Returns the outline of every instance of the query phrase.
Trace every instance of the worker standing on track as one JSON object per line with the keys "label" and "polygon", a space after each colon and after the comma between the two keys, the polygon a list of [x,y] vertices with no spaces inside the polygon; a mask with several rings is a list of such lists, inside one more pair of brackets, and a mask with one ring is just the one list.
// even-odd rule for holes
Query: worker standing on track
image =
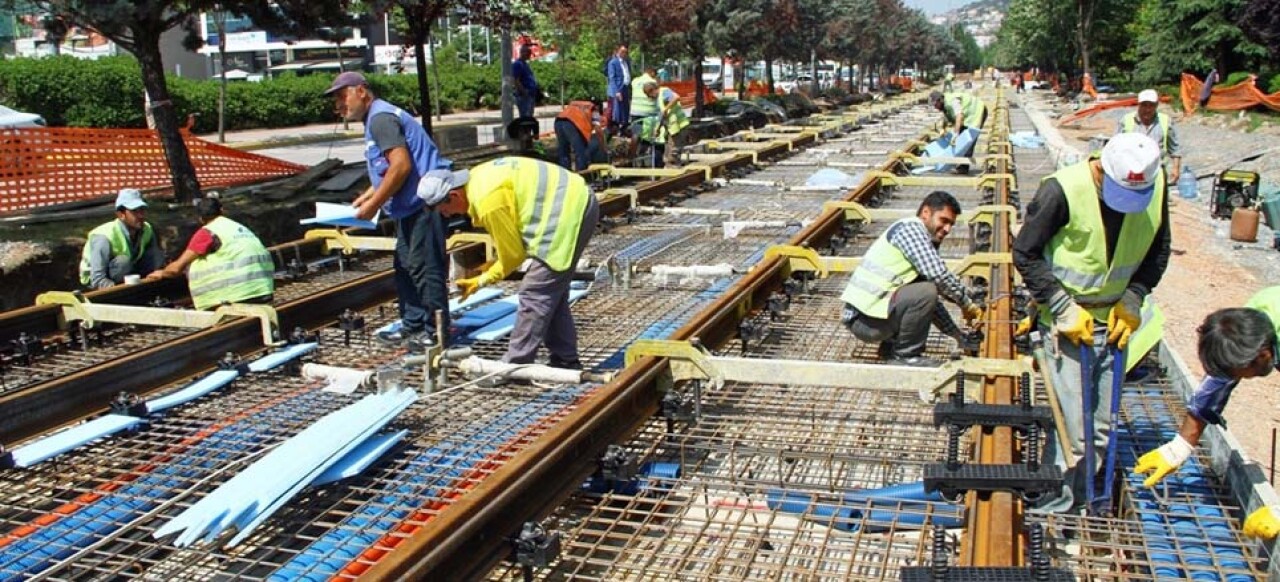
{"label": "worker standing on track", "polygon": [[1164,166],[1170,183],[1176,184],[1181,175],[1181,149],[1176,129],[1169,115],[1158,114],[1159,95],[1154,89],[1147,89],[1139,93],[1137,110],[1126,114],[1117,128],[1117,135],[1124,133],[1137,133],[1147,136],[1160,146]]}
{"label": "worker standing on track", "polygon": [[186,272],[191,297],[196,308],[201,310],[215,308],[225,303],[272,303],[274,290],[274,262],[269,253],[253,232],[241,224],[223,216],[221,202],[215,198],[204,198],[197,205],[197,211],[203,226],[195,233],[178,259],[164,268],[148,275],[147,280],[175,278]]}
{"label": "worker standing on track", "polygon": [[[1242,379],[1265,376],[1280,368],[1280,345],[1276,342],[1280,332],[1280,286],[1273,286],[1260,291],[1250,298],[1243,308],[1220,309],[1209,315],[1198,329],[1198,355],[1207,375],[1187,401],[1187,415],[1177,435],[1167,443],[1141,456],[1134,469],[1134,473],[1150,475],[1143,483],[1150,488],[1178,469],[1192,453],[1207,425],[1224,423],[1222,415],[1233,391]],[[1243,531],[1246,535],[1273,538],[1280,530],[1280,506],[1268,506],[1255,511],[1246,519]]]}
{"label": "worker standing on track", "polygon": [[[1050,373],[1064,416],[1073,452],[1084,451],[1083,390],[1092,390],[1094,404],[1110,402],[1112,355],[1108,343],[1125,349],[1130,336],[1141,324],[1141,304],[1163,276],[1171,252],[1166,183],[1160,165],[1159,146],[1146,136],[1125,133],[1110,140],[1099,155],[1060,170],[1042,181],[1013,245],[1014,264],[1040,307],[1039,322],[1050,364]],[[1054,432],[1050,433],[1048,446],[1060,467],[1066,469],[1062,494],[1037,508],[1047,512],[1069,512],[1084,505],[1083,453],[1077,466],[1068,467]],[[1095,458],[1104,454],[1110,430],[1109,405],[1100,405],[1093,410]],[[1092,346],[1092,386],[1081,385],[1081,346]]]}
{"label": "worker standing on track", "polygon": [[966,322],[982,321],[984,311],[960,280],[948,270],[937,250],[949,232],[961,210],[956,199],[949,193],[936,191],[929,194],[920,205],[916,216],[902,219],[891,225],[871,246],[862,262],[854,271],[841,297],[845,304],[841,321],[862,342],[880,342],[879,356],[890,364],[916,366],[938,366],[940,361],[924,356],[931,323],[946,335],[955,338],[966,351],[975,350],[980,340],[979,334],[960,330],[939,299],[940,295],[961,306]]}
{"label": "worker standing on track", "polygon": [[652,166],[656,168],[679,164],[678,150],[681,131],[690,124],[680,102],[680,96],[672,89],[660,86],[655,82],[644,85],[644,94],[656,104],[656,114],[645,119],[643,123],[643,133],[653,146]]}
{"label": "worker standing on track", "polygon": [[533,258],[520,286],[517,318],[503,362],[519,364],[533,363],[540,345],[545,344],[550,354],[550,366],[581,370],[577,342],[577,333],[568,298],[575,267],[596,228],[599,217],[599,207],[594,194],[582,177],[553,164],[529,158],[504,157],[473,167],[470,172],[455,172],[451,181],[452,190],[437,209],[446,216],[468,214],[473,225],[485,229],[493,238],[498,260],[480,276],[455,281],[464,298],[481,288],[506,278],[528,258]]}
{"label": "worker standing on track", "polygon": [[152,226],[146,219],[146,203],[137,189],[120,189],[115,202],[116,220],[100,225],[89,232],[82,254],[80,265],[80,284],[89,289],[102,289],[123,283],[127,275],[146,276],[163,264],[164,255],[160,248]]}
{"label": "worker standing on track", "polygon": [[440,314],[444,330],[449,328],[448,292],[446,282],[448,266],[445,245],[445,224],[441,216],[428,207],[435,202],[419,195],[420,188],[434,195],[443,196],[441,189],[420,183],[429,178],[436,186],[451,173],[446,169],[452,164],[440,156],[439,150],[418,121],[402,109],[376,97],[361,73],[350,71],[339,74],[325,94],[333,96],[337,113],[345,119],[365,123],[365,157],[371,185],[353,201],[356,219],[373,219],[380,207],[396,223],[397,235],[394,264],[401,322],[400,329],[379,331],[377,338],[385,344],[407,347],[410,352],[421,352],[436,343],[436,313]]}
{"label": "worker standing on track", "polygon": [[[930,105],[942,112],[946,123],[950,128],[953,143],[960,138],[961,132],[971,128],[980,131],[986,122],[988,114],[987,109],[981,99],[969,93],[963,92],[943,93],[935,91],[929,95]],[[953,154],[958,157],[971,157],[979,137],[975,135],[972,142],[961,151],[954,151]],[[960,165],[956,167],[958,173],[968,173],[968,165]]]}
{"label": "worker standing on track", "polygon": [[644,87],[650,83],[658,83],[656,67],[649,66],[644,68],[643,74],[631,81],[631,92],[629,109],[630,123],[633,128],[644,119],[658,113],[657,103],[654,99],[645,94]]}

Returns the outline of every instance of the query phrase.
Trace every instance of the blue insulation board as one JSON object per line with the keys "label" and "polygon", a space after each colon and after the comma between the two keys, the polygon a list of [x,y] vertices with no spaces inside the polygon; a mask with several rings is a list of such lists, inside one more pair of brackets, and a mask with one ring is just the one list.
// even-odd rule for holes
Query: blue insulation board
{"label": "blue insulation board", "polygon": [[[1158,489],[1162,498],[1167,483],[1167,506],[1157,496],[1157,491],[1143,486],[1144,476],[1125,471],[1131,501],[1141,521],[1150,569],[1156,579],[1243,582],[1254,580],[1245,557],[1244,549],[1222,508],[1222,501],[1211,485],[1211,472],[1194,456],[1185,462],[1177,472],[1167,477]],[[1125,412],[1118,428],[1118,467],[1134,467],[1138,456],[1167,442],[1176,434],[1181,417],[1169,409],[1161,387],[1125,385]]]}
{"label": "blue insulation board", "polygon": [[579,385],[546,392],[514,407],[503,415],[465,426],[406,462],[407,470],[378,481],[382,489],[334,527],[320,537],[269,577],[271,582],[300,581],[327,581],[412,514],[408,507],[421,507],[429,498],[441,496],[450,485],[496,453],[498,446],[515,438],[531,426],[558,412],[591,389],[591,385]]}
{"label": "blue insulation board", "polygon": [[266,436],[264,417],[295,418],[325,407],[325,402],[332,402],[332,395],[315,392],[309,392],[286,400],[252,416],[218,429],[166,463],[115,490],[105,494],[95,502],[42,528],[0,549],[0,581],[21,580],[36,574],[138,518],[172,497],[175,491],[187,490],[193,480],[198,479],[234,460],[257,445]]}

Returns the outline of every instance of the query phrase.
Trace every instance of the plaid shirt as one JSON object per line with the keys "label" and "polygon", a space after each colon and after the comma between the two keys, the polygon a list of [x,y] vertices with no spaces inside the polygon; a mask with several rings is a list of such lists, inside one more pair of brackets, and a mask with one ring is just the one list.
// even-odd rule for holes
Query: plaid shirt
{"label": "plaid shirt", "polygon": [[[922,223],[916,221],[904,222],[891,226],[887,236],[888,242],[903,252],[906,258],[923,278],[933,282],[937,285],[940,295],[962,307],[966,307],[972,304],[968,290],[958,277],[949,271],[938,252],[938,247]],[[961,331],[943,304],[939,302],[934,311],[933,323],[943,333],[954,338]]]}

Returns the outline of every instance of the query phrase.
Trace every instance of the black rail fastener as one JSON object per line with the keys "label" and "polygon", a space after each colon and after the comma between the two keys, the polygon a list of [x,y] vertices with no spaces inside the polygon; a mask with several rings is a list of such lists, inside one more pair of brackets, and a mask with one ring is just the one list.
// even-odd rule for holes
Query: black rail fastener
{"label": "black rail fastener", "polygon": [[638,469],[638,460],[636,455],[620,445],[609,445],[599,462],[600,477],[607,483],[628,482],[635,479]]}
{"label": "black rail fastener", "polygon": [[12,350],[15,358],[22,360],[25,366],[30,366],[36,358],[44,354],[46,348],[40,338],[24,331],[19,334],[19,337],[11,341]]}
{"label": "black rail fastener", "polygon": [[344,336],[344,346],[350,346],[351,337],[353,332],[357,332],[364,333],[366,325],[365,317],[351,309],[345,309],[338,319],[339,327],[343,332]]}
{"label": "black rail fastener", "polygon": [[556,531],[549,531],[536,521],[525,522],[520,532],[512,540],[512,552],[510,558],[513,562],[521,567],[526,580],[532,580],[533,569],[545,567],[558,558],[561,552],[561,534]]}
{"label": "black rail fastener", "polygon": [[939,576],[935,575],[933,566],[914,566],[901,568],[901,582],[1073,582],[1077,578],[1070,572],[1061,568],[1050,568],[1044,578],[1040,578],[1033,567],[949,567],[945,575]]}
{"label": "black rail fastener", "polygon": [[1005,405],[974,403],[958,403],[954,400],[950,402],[943,401],[935,404],[933,414],[933,422],[935,427],[946,425],[997,427],[1009,426],[1014,427],[1038,426],[1048,428],[1052,427],[1054,422],[1051,409],[1045,406],[1037,406],[1026,408],[1020,405]]}
{"label": "black rail fastener", "polygon": [[953,467],[950,462],[925,465],[923,479],[926,492],[939,491],[946,498],[955,498],[958,493],[963,491],[990,492],[1009,492],[1017,494],[1025,499],[1039,500],[1048,495],[1056,495],[1062,484],[1062,472],[1056,465],[1041,463],[1035,471],[1023,463],[1009,464],[958,464]]}
{"label": "black rail fastener", "polygon": [[146,402],[136,394],[126,391],[121,391],[112,401],[110,406],[114,414],[117,414],[142,418],[147,416],[149,412]]}

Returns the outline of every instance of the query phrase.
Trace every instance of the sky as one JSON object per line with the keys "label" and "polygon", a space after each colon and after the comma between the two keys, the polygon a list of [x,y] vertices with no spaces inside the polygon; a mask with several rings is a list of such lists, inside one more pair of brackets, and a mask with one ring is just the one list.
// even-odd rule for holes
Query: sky
{"label": "sky", "polygon": [[955,8],[957,8],[969,3],[969,0],[905,0],[905,4],[910,7],[923,9],[929,15],[939,14]]}

